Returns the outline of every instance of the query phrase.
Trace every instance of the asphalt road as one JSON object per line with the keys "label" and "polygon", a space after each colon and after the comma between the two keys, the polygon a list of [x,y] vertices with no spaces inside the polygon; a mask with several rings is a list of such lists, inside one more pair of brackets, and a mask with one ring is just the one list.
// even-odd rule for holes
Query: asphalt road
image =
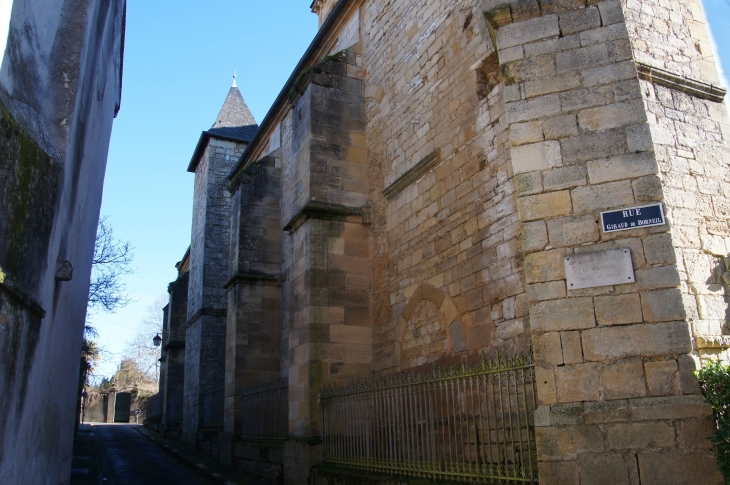
{"label": "asphalt road", "polygon": [[212,485],[214,482],[205,479],[187,466],[154,444],[134,430],[135,425],[100,425],[94,425],[94,430],[98,433],[104,446],[106,457],[116,485]]}

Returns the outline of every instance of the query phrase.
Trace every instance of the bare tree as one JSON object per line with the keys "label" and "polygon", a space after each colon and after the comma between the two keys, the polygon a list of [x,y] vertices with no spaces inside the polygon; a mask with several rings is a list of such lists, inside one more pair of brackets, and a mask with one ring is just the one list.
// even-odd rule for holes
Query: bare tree
{"label": "bare tree", "polygon": [[90,284],[88,306],[89,310],[98,308],[108,312],[113,312],[129,303],[131,299],[126,291],[125,286],[121,279],[123,275],[133,273],[131,266],[133,258],[132,247],[130,243],[115,239],[111,225],[107,221],[107,217],[102,217],[99,223],[95,243],[91,282]]}
{"label": "bare tree", "polygon": [[153,303],[148,306],[141,321],[143,330],[151,334],[150,339],[156,334],[162,332],[163,326],[163,309],[168,303],[169,298],[166,293],[158,296]]}

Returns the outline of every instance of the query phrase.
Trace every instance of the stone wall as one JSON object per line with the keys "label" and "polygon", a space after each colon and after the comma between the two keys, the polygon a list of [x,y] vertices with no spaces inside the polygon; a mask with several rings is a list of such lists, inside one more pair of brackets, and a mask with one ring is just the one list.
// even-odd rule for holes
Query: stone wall
{"label": "stone wall", "polygon": [[295,436],[312,436],[320,433],[320,414],[317,402],[319,389],[327,382],[343,382],[359,375],[366,375],[371,367],[370,280],[368,229],[363,224],[367,216],[367,189],[364,129],[365,110],[363,100],[361,59],[356,48],[338,54],[314,67],[292,95],[291,152],[284,150],[282,181],[284,235],[283,250],[285,276],[281,293],[288,302],[286,310],[289,351],[288,362],[290,413],[290,433]]}
{"label": "stone wall", "polygon": [[[694,379],[690,328],[696,299],[690,285],[684,286],[673,241],[694,206],[692,221],[700,215],[710,224],[718,219],[713,205],[702,207],[700,198],[669,189],[671,165],[683,166],[679,152],[660,148],[653,138],[653,123],[660,106],[668,116],[667,103],[652,103],[662,89],[639,81],[635,52],[646,47],[641,38],[661,39],[651,32],[632,37],[631,32],[662,28],[659,20],[639,28],[624,18],[624,7],[618,0],[599,2],[513,2],[507,7],[495,5],[487,14],[496,41],[505,84],[506,114],[510,132],[512,170],[516,175],[532,336],[535,350],[539,406],[536,415],[538,455],[541,483],[595,483],[610,476],[611,483],[660,483],[719,483],[720,479],[705,437],[711,428],[710,412]],[[574,290],[566,288],[564,256],[621,247],[631,253],[636,283]],[[669,225],[604,234],[600,225],[600,211],[642,205],[663,201]],[[702,103],[673,92],[668,98],[685,103],[681,117],[700,119],[693,114]],[[704,153],[697,137],[681,135],[678,139]],[[709,138],[719,139],[719,126],[702,121]],[[701,161],[695,166],[703,172],[712,166]],[[702,233],[695,230],[695,246]],[[687,125],[672,125],[681,132]]]}
{"label": "stone wall", "polygon": [[234,179],[233,202],[231,213],[231,241],[229,252],[228,311],[226,345],[226,397],[224,430],[228,435],[241,434],[242,418],[240,394],[246,386],[275,380],[281,377],[280,356],[281,334],[281,292],[279,279],[281,268],[281,160],[271,155],[248,167]]}
{"label": "stone wall", "polygon": [[189,272],[183,272],[175,282],[168,284],[169,301],[167,315],[168,319],[166,324],[167,334],[163,334],[163,347],[165,354],[165,388],[160,390],[164,394],[163,415],[163,422],[167,428],[170,398],[182,394],[184,390],[185,366],[185,333],[187,317],[188,279]]}
{"label": "stone wall", "polygon": [[[489,355],[535,351],[538,398],[535,420],[541,483],[720,483],[707,437],[713,424],[693,374],[699,358],[725,353],[727,312],[728,226],[727,115],[712,70],[696,4],[601,0],[441,0],[430,2],[350,1],[305,68],[293,75],[294,82],[259,142],[243,155],[249,165],[267,153],[281,161],[281,372],[289,377],[289,431],[300,439],[320,434],[319,388],[381,373],[427,370]],[[569,290],[564,257],[620,249],[630,256],[635,282]],[[265,286],[229,292],[229,384],[248,379],[243,361],[234,356],[245,335],[257,337],[265,318],[257,315]],[[662,203],[669,224],[611,233],[602,232],[601,211]],[[284,481],[302,483],[320,449],[305,439],[284,443]],[[235,194],[234,233],[236,265],[261,263],[261,253],[241,250],[245,232],[265,224],[258,214],[243,215],[244,196]]]}
{"label": "stone wall", "polygon": [[3,52],[0,74],[0,235],[0,423],[0,483],[69,483],[72,446],[80,394],[78,365],[86,312],[89,283],[111,128],[120,106],[125,1],[118,0],[106,2],[69,2],[53,0],[17,0],[3,4],[6,25],[7,43],[2,39]]}
{"label": "stone wall", "polygon": [[195,446],[198,430],[202,426],[203,394],[224,388],[226,340],[226,284],[228,272],[228,255],[231,197],[227,189],[227,175],[240,156],[246,144],[211,137],[201,159],[195,168],[196,175],[193,206],[193,217],[188,290],[187,324],[185,346],[184,406],[183,415],[183,441],[189,446]]}
{"label": "stone wall", "polygon": [[[508,136],[500,72],[478,2],[440,1],[425,4],[369,2],[363,6],[363,56],[367,71],[365,88],[368,117],[368,159],[371,190],[370,199],[374,207],[372,264],[374,281],[373,308],[375,319],[375,362],[377,370],[399,370],[426,364],[448,365],[460,361],[460,355],[500,351],[511,353],[527,350],[527,297],[523,280],[519,222],[512,169],[507,158]],[[435,289],[439,306],[446,299],[454,305],[440,311],[443,324],[451,330],[443,337],[444,351],[428,351],[416,359],[398,353],[399,342],[413,338],[412,331],[404,332],[410,307],[421,299],[418,291],[424,284]]]}

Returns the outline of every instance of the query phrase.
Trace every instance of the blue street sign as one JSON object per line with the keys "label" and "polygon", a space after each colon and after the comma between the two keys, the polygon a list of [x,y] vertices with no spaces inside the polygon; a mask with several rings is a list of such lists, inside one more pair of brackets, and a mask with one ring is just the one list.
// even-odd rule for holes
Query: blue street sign
{"label": "blue street sign", "polygon": [[663,225],[666,223],[662,204],[653,204],[649,205],[604,212],[601,213],[602,225],[604,233],[626,230],[635,229],[652,226]]}

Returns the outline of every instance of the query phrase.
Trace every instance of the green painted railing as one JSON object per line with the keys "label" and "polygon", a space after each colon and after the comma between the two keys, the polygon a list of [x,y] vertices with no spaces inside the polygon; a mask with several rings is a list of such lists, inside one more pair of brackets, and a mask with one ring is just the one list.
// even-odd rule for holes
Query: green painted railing
{"label": "green painted railing", "polygon": [[375,472],[436,479],[480,483],[538,483],[533,417],[536,404],[534,365],[529,353],[510,358],[483,359],[479,365],[436,370],[429,374],[404,374],[322,390],[320,400],[323,412],[323,449],[325,463]]}

